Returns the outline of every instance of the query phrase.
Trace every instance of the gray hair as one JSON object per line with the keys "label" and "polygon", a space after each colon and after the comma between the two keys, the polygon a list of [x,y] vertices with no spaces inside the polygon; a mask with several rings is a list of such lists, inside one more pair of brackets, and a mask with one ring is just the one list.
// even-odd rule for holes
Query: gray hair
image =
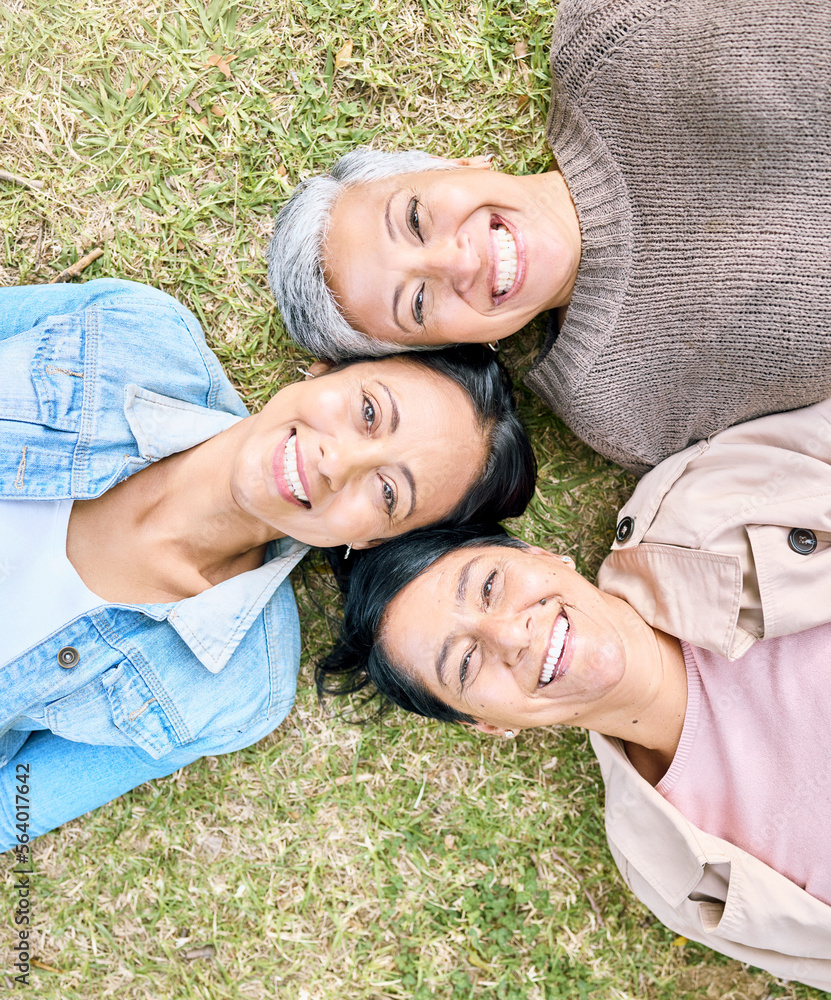
{"label": "gray hair", "polygon": [[453,168],[455,164],[434,157],[423,151],[390,152],[360,147],[338,159],[328,173],[310,178],[300,184],[276,217],[273,235],[268,248],[268,279],[287,330],[294,340],[314,357],[339,361],[351,355],[381,356],[419,348],[415,345],[400,345],[377,340],[353,328],[343,315],[326,281],[323,262],[323,253],[333,207],[342,193],[350,187],[401,174]]}

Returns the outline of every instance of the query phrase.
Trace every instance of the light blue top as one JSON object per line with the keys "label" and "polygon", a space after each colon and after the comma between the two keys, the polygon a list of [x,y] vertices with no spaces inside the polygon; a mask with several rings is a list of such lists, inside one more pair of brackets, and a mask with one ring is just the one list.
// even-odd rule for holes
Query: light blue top
{"label": "light blue top", "polygon": [[[18,764],[28,764],[30,838],[97,806],[155,776],[166,775],[201,756],[231,751],[254,743],[280,724],[293,704],[300,651],[299,623],[288,574],[307,548],[289,539],[270,545],[264,565],[182,601],[151,605],[105,604],[67,623],[0,668],[0,851],[15,843],[15,779]],[[130,282],[104,279],[82,284],[0,289],[0,496],[9,499],[78,499],[95,497],[156,460],[194,446],[246,416],[247,411],[206,344],[195,317],[163,292]],[[76,651],[79,661],[68,669],[59,665],[57,653],[67,646]]]}

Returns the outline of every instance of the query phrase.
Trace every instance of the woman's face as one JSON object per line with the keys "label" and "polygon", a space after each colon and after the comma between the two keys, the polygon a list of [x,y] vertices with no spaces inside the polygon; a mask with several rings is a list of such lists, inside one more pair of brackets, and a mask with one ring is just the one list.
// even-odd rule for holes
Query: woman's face
{"label": "woman's face", "polygon": [[345,191],[332,210],[325,251],[326,278],[347,320],[361,331],[379,340],[405,345],[493,341],[512,334],[544,310],[568,303],[580,258],[580,235],[577,217],[561,175],[553,173],[517,176],[472,167],[405,174],[356,186]]}
{"label": "woman's face", "polygon": [[625,700],[627,663],[637,640],[639,618],[627,604],[598,590],[556,555],[537,548],[488,547],[459,549],[440,559],[396,596],[383,620],[382,643],[392,662],[419,679],[435,697],[477,720],[482,731],[494,733],[559,723],[605,730],[604,726]]}
{"label": "woman's face", "polygon": [[312,545],[327,546],[351,543],[358,547],[437,522],[459,503],[484,466],[487,449],[468,394],[455,383],[414,363],[392,359],[358,364],[280,389],[259,414],[246,421],[249,430],[236,456],[232,472],[232,494],[243,511],[280,532]]}

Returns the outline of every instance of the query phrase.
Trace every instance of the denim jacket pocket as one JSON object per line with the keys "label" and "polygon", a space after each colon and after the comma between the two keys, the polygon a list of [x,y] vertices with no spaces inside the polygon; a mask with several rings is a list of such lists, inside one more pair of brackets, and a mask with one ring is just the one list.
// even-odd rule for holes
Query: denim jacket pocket
{"label": "denim jacket pocket", "polygon": [[125,661],[62,699],[47,706],[43,718],[53,733],[68,739],[89,744],[117,746],[138,746],[154,759],[160,759],[175,749],[192,741],[190,734],[174,710],[171,716],[162,704],[167,700],[161,692],[155,692],[131,663]]}
{"label": "denim jacket pocket", "polygon": [[[85,377],[84,357],[86,340],[81,316],[54,316],[31,329],[0,342],[0,371],[18,373],[18,377],[8,381],[0,395],[0,418],[34,424],[60,431],[75,431],[80,421],[84,403]],[[24,372],[29,374],[29,378],[21,377]]]}

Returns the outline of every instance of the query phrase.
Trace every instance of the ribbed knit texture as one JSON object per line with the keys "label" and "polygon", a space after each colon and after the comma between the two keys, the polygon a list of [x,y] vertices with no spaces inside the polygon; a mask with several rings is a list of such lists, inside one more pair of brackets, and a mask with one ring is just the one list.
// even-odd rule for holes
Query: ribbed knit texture
{"label": "ribbed knit texture", "polygon": [[549,338],[526,381],[581,438],[616,462],[641,472],[692,442],[731,425],[767,413],[796,408],[831,396],[831,1],[781,0],[774,6],[748,0],[560,0],[551,61],[554,80],[547,135],[575,203],[582,231],[582,258],[572,299],[560,334]]}

